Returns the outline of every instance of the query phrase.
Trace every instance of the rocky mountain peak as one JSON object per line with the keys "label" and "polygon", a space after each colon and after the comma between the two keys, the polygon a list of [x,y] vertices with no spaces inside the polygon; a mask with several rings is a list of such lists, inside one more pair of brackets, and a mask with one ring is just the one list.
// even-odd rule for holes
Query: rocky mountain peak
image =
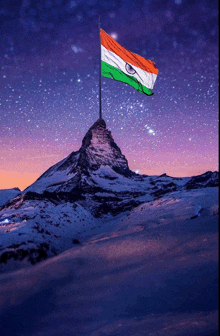
{"label": "rocky mountain peak", "polygon": [[90,178],[92,173],[103,166],[108,166],[115,172],[127,177],[131,177],[134,173],[129,169],[127,160],[115,142],[110,132],[106,127],[106,123],[101,117],[92,125],[82,140],[82,146],[77,152],[73,152],[67,157],[48,169],[44,174],[40,176],[36,182],[26,189],[26,191],[32,191],[40,193],[44,192],[46,190],[52,192],[58,192],[76,189],[88,182],[90,180],[83,178],[86,176]]}
{"label": "rocky mountain peak", "polygon": [[95,137],[97,139],[99,139],[102,134],[102,138],[106,132],[106,124],[104,120],[105,119],[100,118],[92,125],[84,137],[82,143],[82,148],[88,147],[91,143],[91,139],[92,140],[94,141]]}
{"label": "rocky mountain peak", "polygon": [[122,154],[120,149],[114,141],[110,131],[106,127],[106,122],[101,118],[99,118],[88,131],[82,141],[82,146],[79,151],[80,155],[77,166],[81,168],[85,171],[92,170],[97,170],[101,166],[109,166],[118,173],[125,175],[130,175],[131,171],[129,170],[128,163],[124,155]]}
{"label": "rocky mountain peak", "polygon": [[[102,144],[109,143],[109,139],[111,137],[112,139],[111,132],[106,129],[106,125],[105,121],[101,118],[100,118],[93,124],[87,132],[82,141],[82,146],[80,150],[82,151],[89,147],[99,146]],[[110,133],[110,137],[109,138],[109,133]]]}

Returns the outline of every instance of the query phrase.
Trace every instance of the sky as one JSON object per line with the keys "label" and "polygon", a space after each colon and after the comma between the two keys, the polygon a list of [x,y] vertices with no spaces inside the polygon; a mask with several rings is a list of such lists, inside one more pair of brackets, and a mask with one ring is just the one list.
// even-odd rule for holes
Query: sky
{"label": "sky", "polygon": [[79,149],[83,138],[87,131],[99,117],[99,70],[100,46],[98,20],[100,15],[102,28],[125,48],[155,62],[159,72],[153,91],[154,96],[146,96],[128,85],[102,76],[102,106],[103,118],[111,131],[114,139],[128,160],[130,169],[141,174],[158,175],[165,173],[172,176],[189,176],[201,174],[209,170],[218,170],[218,5],[216,0],[197,0],[193,1],[179,0],[121,0],[117,1],[97,0],[80,1],[58,0],[35,1],[31,0],[11,0],[0,3],[0,93],[0,189],[18,187],[22,190],[35,181],[45,170],[71,153]]}

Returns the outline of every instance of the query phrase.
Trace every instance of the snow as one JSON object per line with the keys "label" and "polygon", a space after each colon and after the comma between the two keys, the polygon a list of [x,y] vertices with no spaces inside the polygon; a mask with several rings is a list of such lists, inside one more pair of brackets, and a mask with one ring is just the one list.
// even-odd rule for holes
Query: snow
{"label": "snow", "polygon": [[200,216],[200,212],[202,208],[201,205],[197,205],[196,203],[195,208],[195,212],[194,216]]}
{"label": "snow", "polygon": [[54,172],[51,176],[47,176],[37,180],[36,182],[26,189],[26,191],[36,192],[40,194],[44,192],[46,189],[51,192],[55,191],[58,187],[60,185],[64,182],[66,182],[72,178],[77,174],[75,173],[69,174],[69,168],[68,170],[58,171]]}
{"label": "snow", "polygon": [[[25,200],[23,193],[17,201],[15,205],[9,206],[0,212],[0,227],[1,243],[0,247],[1,251],[11,251],[7,248],[13,244],[22,244],[28,240],[33,241],[36,246],[38,246],[46,241],[49,245],[48,257],[52,257],[54,253],[58,254],[72,247],[74,239],[80,239],[81,242],[85,242],[89,237],[109,231],[117,224],[117,230],[126,223],[134,223],[138,220],[139,229],[146,224],[146,219],[149,228],[154,228],[171,223],[178,218],[179,222],[200,216],[209,204],[209,198],[212,202],[213,196],[217,197],[215,191],[217,188],[195,189],[187,192],[183,187],[179,185],[177,191],[167,193],[161,198],[155,200],[152,192],[155,185],[159,185],[162,188],[173,179],[167,176],[143,176],[139,181],[136,176],[128,178],[115,172],[110,166],[100,166],[99,169],[91,173],[90,177],[82,176],[82,180],[88,185],[94,186],[98,186],[102,189],[92,195],[87,193],[83,199],[73,203],[61,201],[54,202],[46,198],[41,200],[35,199]],[[103,208],[103,202],[106,202],[107,208],[106,214],[102,213],[99,219],[94,217],[95,213],[100,206]],[[43,191],[40,187],[44,188],[44,177],[35,183],[36,190]],[[55,172],[49,179],[65,176],[66,170]],[[13,263],[11,260],[9,269],[7,264],[0,264],[1,271],[13,269]],[[30,244],[26,243],[22,248],[25,250],[29,249]],[[16,262],[16,267],[22,267],[22,261]],[[126,212],[127,206],[136,208]],[[215,214],[217,210],[205,210]],[[204,202],[204,192],[207,197]],[[119,206],[121,211],[116,211]],[[176,179],[179,181],[182,183],[182,179]],[[125,219],[127,212],[129,217]],[[112,216],[111,211],[116,213]]]}
{"label": "snow", "polygon": [[[1,307],[1,331],[3,335],[10,334],[20,336],[26,334],[33,336],[54,335],[52,336],[117,335],[137,336],[146,334],[163,336],[216,335],[218,328],[218,301],[217,297],[218,285],[218,217],[216,213],[218,201],[218,188],[206,188],[189,191],[177,191],[158,199],[140,205],[132,210],[121,213],[115,217],[109,216],[93,221],[96,231],[82,232],[77,236],[81,243],[56,256],[31,267],[0,275]],[[58,206],[47,204],[48,209],[55,218],[64,214],[92,218],[79,204],[73,213],[73,204],[68,203]],[[200,207],[204,209],[198,218],[190,219]],[[58,241],[66,240],[71,232],[67,230],[65,238],[61,235]],[[64,226],[55,228],[60,235],[66,226],[66,221]],[[98,226],[103,222],[103,226]]]}
{"label": "snow", "polygon": [[100,186],[103,189],[108,190],[113,192],[136,191],[140,191],[147,192],[150,187],[149,178],[145,178],[144,182],[142,181],[137,181],[133,178],[128,178],[120,174],[117,174],[111,167],[107,166],[104,167],[102,166],[92,174],[92,177],[96,184]]}
{"label": "snow", "polygon": [[115,194],[111,193],[102,192],[98,192],[94,194],[97,196],[104,197],[115,197]]}
{"label": "snow", "polygon": [[11,188],[13,189],[0,189],[0,206],[4,205],[7,202],[11,199],[15,197],[21,193],[20,189],[16,188]]}
{"label": "snow", "polygon": [[0,225],[2,225],[10,223],[10,220],[6,218],[7,219],[5,219],[2,221],[0,221]]}

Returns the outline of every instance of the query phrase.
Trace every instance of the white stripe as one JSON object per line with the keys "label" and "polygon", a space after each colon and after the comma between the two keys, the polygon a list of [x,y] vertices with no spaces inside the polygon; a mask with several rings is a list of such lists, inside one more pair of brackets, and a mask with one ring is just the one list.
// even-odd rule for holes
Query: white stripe
{"label": "white stripe", "polygon": [[126,69],[126,62],[121,57],[114,53],[114,52],[110,51],[102,45],[101,46],[101,60],[116,68],[120,70],[126,74],[132,76],[136,78],[138,82],[139,82],[144,86],[150,89],[153,89],[154,84],[156,80],[157,76],[156,74],[149,73],[140,68],[133,65],[131,65],[134,70],[137,71],[133,74],[129,73]]}

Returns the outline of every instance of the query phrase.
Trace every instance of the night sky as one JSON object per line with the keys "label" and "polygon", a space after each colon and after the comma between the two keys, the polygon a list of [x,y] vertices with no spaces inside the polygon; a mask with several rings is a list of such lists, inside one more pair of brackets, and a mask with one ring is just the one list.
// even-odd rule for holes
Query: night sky
{"label": "night sky", "polygon": [[0,4],[1,39],[0,44],[0,85],[1,89],[0,108],[0,188],[18,187],[23,189],[29,185],[49,167],[80,148],[82,139],[86,132],[99,117],[98,96],[99,68],[99,42],[98,17],[101,16],[101,27],[127,49],[155,62],[159,72],[153,91],[155,96],[146,96],[126,84],[102,77],[102,103],[103,117],[116,142],[128,160],[129,168],[142,174],[157,175],[164,173],[173,176],[190,176],[203,173],[208,170],[218,170],[218,6],[216,0],[155,0],[117,1],[99,0],[77,1],[57,0],[35,1],[31,0],[9,1]]}

